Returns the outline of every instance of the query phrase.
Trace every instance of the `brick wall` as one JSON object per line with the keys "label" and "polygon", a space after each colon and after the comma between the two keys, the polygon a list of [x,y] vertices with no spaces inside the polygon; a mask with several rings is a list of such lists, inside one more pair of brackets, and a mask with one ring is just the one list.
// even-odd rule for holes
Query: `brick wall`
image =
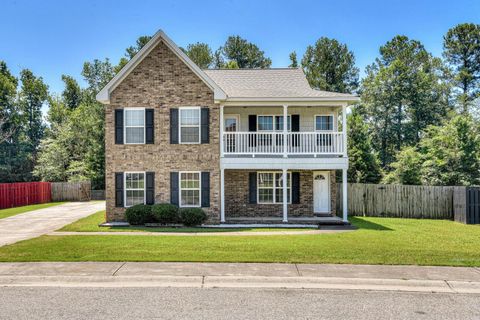
{"label": "brick wall", "polygon": [[[106,106],[106,181],[107,221],[125,221],[124,208],[115,208],[114,181],[114,173],[129,171],[155,171],[155,199],[157,203],[164,202],[170,202],[170,171],[210,171],[210,199],[211,207],[206,209],[211,223],[219,221],[219,106],[214,103],[212,90],[185,65],[164,43],[160,42],[124,80],[111,94],[111,104]],[[115,145],[114,140],[114,109],[125,107],[142,107],[155,109],[155,143],[151,145]],[[210,143],[197,145],[170,144],[170,131],[169,109],[182,106],[201,106],[210,108]]]}
{"label": "brick wall", "polygon": [[[249,173],[253,170],[225,170],[225,214],[227,221],[229,217],[281,217],[283,214],[283,204],[249,204]],[[300,204],[288,204],[288,216],[313,216],[313,171],[300,171]],[[336,194],[335,171],[330,171],[331,190],[331,212],[335,215],[336,207]]]}

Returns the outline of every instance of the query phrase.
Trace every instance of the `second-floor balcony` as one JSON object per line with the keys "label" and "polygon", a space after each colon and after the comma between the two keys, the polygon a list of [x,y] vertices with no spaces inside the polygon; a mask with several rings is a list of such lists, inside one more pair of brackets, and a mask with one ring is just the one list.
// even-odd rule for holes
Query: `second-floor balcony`
{"label": "second-floor balcony", "polygon": [[339,156],[344,154],[344,136],[343,132],[335,132],[331,131],[329,132],[228,132],[223,133],[222,149],[223,156],[234,155],[248,155],[252,156],[259,155],[271,155],[294,156],[308,155],[313,156],[322,155]]}

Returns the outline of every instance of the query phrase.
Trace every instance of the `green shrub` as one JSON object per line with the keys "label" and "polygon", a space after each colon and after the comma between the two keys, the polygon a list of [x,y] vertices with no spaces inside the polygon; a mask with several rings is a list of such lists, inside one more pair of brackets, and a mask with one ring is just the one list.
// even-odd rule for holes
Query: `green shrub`
{"label": "green shrub", "polygon": [[179,216],[178,207],[172,204],[164,203],[162,204],[156,204],[152,206],[152,214],[155,220],[163,224],[172,223],[176,223],[180,221]]}
{"label": "green shrub", "polygon": [[139,204],[128,208],[125,212],[126,218],[128,222],[132,225],[139,225],[147,223],[152,221],[151,206],[149,205]]}
{"label": "green shrub", "polygon": [[180,210],[180,214],[182,223],[186,226],[195,226],[200,225],[207,220],[207,216],[205,212],[200,208],[184,208]]}

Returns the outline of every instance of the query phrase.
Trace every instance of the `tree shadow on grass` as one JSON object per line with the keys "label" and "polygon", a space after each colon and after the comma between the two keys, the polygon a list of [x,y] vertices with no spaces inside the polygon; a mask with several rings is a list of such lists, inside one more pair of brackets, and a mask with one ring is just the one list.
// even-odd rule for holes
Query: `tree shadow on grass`
{"label": "tree shadow on grass", "polygon": [[366,220],[358,217],[351,216],[349,219],[350,222],[359,229],[371,230],[384,231],[392,231],[394,230],[390,228],[380,224],[369,221]]}

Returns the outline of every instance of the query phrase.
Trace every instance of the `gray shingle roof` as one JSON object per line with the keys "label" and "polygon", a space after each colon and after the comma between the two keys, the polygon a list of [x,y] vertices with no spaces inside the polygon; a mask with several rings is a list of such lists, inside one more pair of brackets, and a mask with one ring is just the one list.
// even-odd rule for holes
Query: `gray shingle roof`
{"label": "gray shingle roof", "polygon": [[228,98],[326,98],[336,98],[334,99],[344,98],[347,100],[357,99],[355,95],[332,92],[316,90],[311,88],[308,83],[306,77],[300,68],[274,68],[270,69],[208,69],[202,70],[227,94]]}

